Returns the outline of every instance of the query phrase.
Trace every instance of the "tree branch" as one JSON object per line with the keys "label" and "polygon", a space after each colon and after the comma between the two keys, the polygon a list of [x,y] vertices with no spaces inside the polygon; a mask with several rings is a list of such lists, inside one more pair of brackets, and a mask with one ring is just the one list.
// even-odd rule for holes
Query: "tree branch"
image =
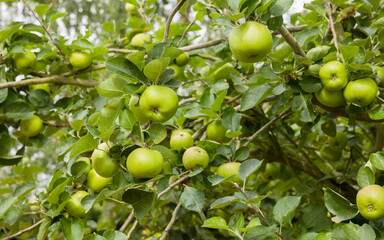
{"label": "tree branch", "polygon": [[[286,28],[290,33],[297,32],[298,32],[304,29],[307,26],[294,26],[292,27]],[[274,30],[276,31],[272,32],[272,35],[276,35],[281,34],[279,30]]]}
{"label": "tree branch", "polygon": [[339,50],[337,40],[337,36],[334,25],[332,13],[331,7],[331,3],[329,1],[326,5],[325,3],[327,9],[327,13],[329,16],[329,26],[330,26],[333,37],[335,47],[337,51],[338,54],[339,52]]}
{"label": "tree branch", "polygon": [[108,49],[109,52],[122,53],[126,54],[138,52],[138,50],[123,49],[109,48]]}
{"label": "tree branch", "polygon": [[214,121],[212,120],[210,121],[204,125],[200,128],[199,129],[199,130],[195,132],[192,136],[194,140],[198,139],[202,133],[206,130],[207,126],[212,122]]}
{"label": "tree branch", "polygon": [[195,22],[197,20],[193,20],[187,27],[183,33],[180,39],[177,44],[177,47],[179,47],[181,43],[189,29]]}
{"label": "tree branch", "polygon": [[179,210],[180,210],[181,206],[181,202],[178,202],[178,203],[175,208],[172,214],[172,215],[171,219],[163,233],[160,239],[161,240],[165,240],[167,236],[170,231],[176,220],[177,215]]}
{"label": "tree branch", "polygon": [[174,16],[177,12],[182,6],[186,1],[187,0],[180,0],[180,1],[172,11],[167,20],[166,23],[165,29],[163,42],[167,42],[168,40],[169,31],[170,25]]}
{"label": "tree branch", "polygon": [[23,229],[16,233],[7,237],[3,238],[2,240],[8,240],[16,238],[18,236],[22,235],[22,234],[31,230],[40,225],[45,219],[46,218],[44,218],[40,220],[34,224],[27,228]]}
{"label": "tree branch", "polygon": [[159,199],[165,194],[171,190],[172,188],[189,178],[189,176],[187,175],[185,175],[170,185],[164,190],[160,193],[158,194],[157,199]]}
{"label": "tree branch", "polygon": [[203,48],[206,48],[217,45],[225,41],[225,39],[217,39],[219,40],[215,40],[199,44],[193,45],[182,47],[180,49],[187,52],[190,51]]}
{"label": "tree branch", "polygon": [[90,80],[74,79],[61,76],[57,75],[53,75],[48,77],[36,79],[28,79],[16,82],[9,82],[1,83],[0,85],[0,89],[6,88],[19,87],[44,83],[52,83],[68,85],[77,85],[87,87],[94,87],[100,84],[100,82],[98,81]]}
{"label": "tree branch", "polygon": [[136,220],[130,230],[127,235],[126,240],[128,240],[132,234],[138,223],[138,220]]}
{"label": "tree branch", "polygon": [[120,228],[119,230],[120,232],[124,232],[125,230],[132,220],[134,216],[134,210],[132,210],[130,214],[127,218],[126,220]]}
{"label": "tree branch", "polygon": [[69,72],[62,74],[61,75],[61,76],[66,77],[73,76],[73,74],[77,75],[85,73],[99,70],[107,68],[105,66],[105,64],[99,64],[101,65],[97,65],[93,67],[89,67],[85,69],[79,70],[73,72]]}
{"label": "tree branch", "polygon": [[307,57],[304,51],[297,42],[296,40],[284,26],[281,26],[279,29],[280,34],[281,34],[287,43],[291,46],[295,53],[305,58],[307,58]]}

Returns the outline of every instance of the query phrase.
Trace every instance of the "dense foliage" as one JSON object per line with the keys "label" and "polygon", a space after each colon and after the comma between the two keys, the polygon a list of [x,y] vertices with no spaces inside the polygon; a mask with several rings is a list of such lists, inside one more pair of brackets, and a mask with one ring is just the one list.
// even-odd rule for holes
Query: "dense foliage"
{"label": "dense foliage", "polygon": [[[4,239],[288,239],[312,240],[382,239],[384,234],[384,177],[383,127],[384,47],[384,0],[315,0],[305,5],[305,11],[290,16],[289,27],[283,24],[283,16],[293,4],[293,0],[182,0],[177,3],[152,0],[135,0],[113,1],[115,8],[106,14],[107,22],[92,22],[92,12],[103,13],[90,1],[80,1],[62,8],[55,2],[44,4],[23,0],[26,14],[38,22],[13,22],[0,32],[0,237]],[[66,38],[57,22],[68,24],[80,8],[89,14],[85,22],[90,27],[71,42]],[[172,4],[172,13],[162,9]]]}

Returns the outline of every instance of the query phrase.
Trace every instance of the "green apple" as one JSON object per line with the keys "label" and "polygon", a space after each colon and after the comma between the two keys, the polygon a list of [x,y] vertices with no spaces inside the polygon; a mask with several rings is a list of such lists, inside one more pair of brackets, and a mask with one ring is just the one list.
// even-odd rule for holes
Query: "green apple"
{"label": "green apple", "polygon": [[329,107],[337,107],[343,105],[345,101],[343,91],[330,91],[324,88],[323,88],[320,90],[315,92],[316,99],[323,105]]}
{"label": "green apple", "polygon": [[108,183],[111,183],[113,179],[113,177],[107,178],[105,178],[99,175],[95,170],[96,169],[91,169],[88,174],[87,177],[87,186],[97,193],[104,189]]}
{"label": "green apple", "polygon": [[164,122],[168,120],[174,116],[178,108],[178,98],[175,92],[171,88],[163,86],[153,85],[145,89],[140,98],[139,102],[139,106],[142,112],[144,117],[155,122]]}
{"label": "green apple", "polygon": [[335,162],[340,160],[342,156],[342,151],[340,150],[336,151],[331,148],[330,146],[326,145],[324,145],[320,150],[320,154],[323,159],[330,161]]}
{"label": "green apple", "polygon": [[81,204],[81,200],[86,196],[89,195],[88,192],[80,190],[81,191],[78,191],[72,195],[70,200],[67,202],[66,207],[68,214],[74,217],[81,217],[85,216],[85,210],[82,206]]}
{"label": "green apple", "polygon": [[85,172],[83,173],[88,174],[91,169],[91,165],[90,158],[86,157],[81,157],[77,159],[76,158],[76,162],[84,161],[84,162],[88,164],[88,166],[85,171]]}
{"label": "green apple", "polygon": [[271,163],[266,163],[264,172],[261,175],[262,178],[266,181],[268,181],[276,179],[280,174],[280,168],[278,164],[279,163],[273,162],[269,162]]}
{"label": "green apple", "polygon": [[136,6],[130,3],[126,3],[125,6],[126,11],[130,11],[136,8]]}
{"label": "green apple", "polygon": [[319,76],[321,80],[323,87],[329,91],[337,91],[341,90],[347,85],[348,81],[348,75],[347,71],[345,67],[341,62],[335,61],[330,61],[321,67],[319,72]]}
{"label": "green apple", "polygon": [[74,52],[70,54],[69,60],[72,66],[78,69],[84,69],[91,65],[92,61],[92,58],[90,54],[85,52]]}
{"label": "green apple", "polygon": [[131,45],[135,47],[143,47],[143,46],[146,42],[150,42],[150,38],[147,34],[143,33],[139,33],[137,34],[133,37],[131,41]]}
{"label": "green apple", "polygon": [[129,100],[129,105],[130,109],[133,113],[134,114],[137,121],[143,124],[147,122],[149,120],[143,114],[141,109],[140,108],[138,102],[139,104],[139,97],[136,95],[131,95],[130,102]]}
{"label": "green apple", "polygon": [[239,73],[234,67],[231,63],[226,63],[213,72],[213,78],[214,82],[217,82],[218,80],[225,79],[231,79],[231,73],[236,73],[234,74],[239,75]]}
{"label": "green apple", "polygon": [[171,78],[173,79],[177,79],[180,75],[180,67],[178,65],[174,64],[173,64],[168,67],[169,68],[173,69],[173,70],[175,73],[173,77]]}
{"label": "green apple", "polygon": [[102,143],[98,145],[98,149],[94,150],[91,157],[92,161],[92,168],[101,176],[105,178],[109,178],[111,177],[118,171],[119,165],[117,161],[109,156],[109,149],[107,144],[106,143]]}
{"label": "green apple", "polygon": [[384,188],[378,185],[369,185],[359,190],[356,197],[356,201],[358,209],[361,215],[365,218],[369,220],[378,220],[384,218]]}
{"label": "green apple", "polygon": [[333,137],[328,137],[328,143],[330,148],[335,151],[339,151],[344,149],[347,145],[348,143],[348,139],[345,133],[343,132],[338,131],[336,134],[336,136],[332,138]]}
{"label": "green apple", "polygon": [[349,82],[345,89],[344,90],[344,96],[345,100],[349,103],[353,103],[360,106],[366,106],[372,103],[375,99],[377,94],[378,88],[377,83],[376,85],[375,81],[370,78],[362,78],[364,79],[360,79]]}
{"label": "green apple", "polygon": [[224,126],[222,122],[222,120],[216,120],[214,121],[208,125],[206,132],[207,136],[207,139],[222,143],[226,143],[230,141],[230,138],[226,138],[225,134],[227,130]]}
{"label": "green apple", "polygon": [[219,166],[217,170],[217,175],[218,175],[225,178],[229,178],[225,180],[223,182],[225,185],[225,182],[235,182],[239,184],[242,184],[243,180],[239,177],[238,173],[241,163],[237,162],[232,162],[228,163],[225,163]]}
{"label": "green apple", "polygon": [[174,149],[179,151],[182,149],[186,149],[193,146],[194,142],[194,140],[190,134],[185,132],[180,132],[182,131],[174,133],[173,133],[170,138],[170,145],[171,149]]}
{"label": "green apple", "polygon": [[36,65],[36,58],[34,54],[31,52],[27,51],[23,53],[17,53],[13,55],[13,59],[15,66],[16,69],[21,72],[26,74],[31,72],[35,69]]}
{"label": "green apple", "polygon": [[313,64],[309,66],[308,69],[308,74],[310,75],[318,78],[319,76],[319,72],[322,66],[319,64]]}
{"label": "green apple", "polygon": [[41,84],[29,85],[29,90],[31,91],[40,89],[46,91],[49,95],[50,91],[50,84],[48,83],[43,83]]}
{"label": "green apple", "polygon": [[178,130],[173,130],[171,134],[171,138],[172,136],[172,135],[177,133],[180,132],[184,132],[190,134],[192,136],[194,133],[194,131],[190,129],[176,129]]}
{"label": "green apple", "polygon": [[251,21],[248,21],[238,26],[231,30],[229,37],[229,42],[230,48],[233,54],[237,59],[241,61],[250,63],[259,61],[272,50],[273,42],[272,36],[268,28],[263,24]]}
{"label": "green apple", "polygon": [[179,55],[175,58],[175,62],[178,66],[182,66],[186,65],[189,61],[189,57],[188,53],[185,52]]}
{"label": "green apple", "polygon": [[209,156],[207,152],[203,149],[195,146],[196,147],[191,147],[187,149],[184,153],[182,157],[182,161],[185,168],[188,169],[192,169],[197,165],[199,165],[203,167],[204,169],[209,163]]}
{"label": "green apple", "polygon": [[41,119],[38,116],[34,115],[29,119],[22,119],[20,122],[20,131],[24,136],[29,137],[33,137],[37,135],[42,132],[43,128],[43,123]]}
{"label": "green apple", "polygon": [[376,82],[379,86],[384,86],[384,69],[380,67],[376,66],[375,67],[377,73],[375,78]]}
{"label": "green apple", "polygon": [[131,152],[127,158],[126,165],[128,170],[132,176],[139,179],[146,178],[152,178],[158,175],[162,172],[164,162],[162,154],[158,151],[144,148],[137,148]]}

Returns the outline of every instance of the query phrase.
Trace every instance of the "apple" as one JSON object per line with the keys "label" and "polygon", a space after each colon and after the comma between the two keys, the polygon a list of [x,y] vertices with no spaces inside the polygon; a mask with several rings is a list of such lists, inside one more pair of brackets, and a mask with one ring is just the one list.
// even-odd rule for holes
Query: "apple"
{"label": "apple", "polygon": [[261,175],[262,178],[266,181],[268,181],[276,179],[280,174],[280,168],[278,164],[279,163],[273,162],[269,162],[271,163],[266,163],[264,172]]}
{"label": "apple", "polygon": [[41,119],[38,116],[34,115],[29,119],[22,119],[20,122],[20,131],[24,136],[29,137],[33,137],[37,135],[42,132],[43,128],[43,123]]}
{"label": "apple", "polygon": [[272,36],[268,28],[263,24],[251,21],[247,21],[231,30],[229,37],[229,42],[230,48],[234,56],[239,60],[243,62],[251,63],[259,61],[272,50],[273,42]]}
{"label": "apple", "polygon": [[40,89],[46,91],[49,95],[50,91],[50,84],[48,83],[43,83],[41,84],[29,85],[29,90],[31,91]]}
{"label": "apple", "polygon": [[207,133],[207,139],[222,143],[226,143],[230,141],[230,138],[226,138],[225,134],[227,130],[224,126],[222,122],[222,120],[215,120],[207,126],[206,135]]}
{"label": "apple", "polygon": [[96,169],[91,169],[88,174],[87,177],[87,186],[97,193],[104,189],[108,183],[112,182],[113,178],[114,177],[106,178],[105,178],[99,175],[95,170]]}
{"label": "apple", "polygon": [[214,82],[217,82],[218,80],[225,79],[231,79],[231,77],[230,75],[232,72],[236,74],[237,75],[239,75],[239,73],[234,67],[231,63],[226,63],[213,72],[213,78]]}
{"label": "apple", "polygon": [[129,102],[129,107],[130,109],[133,113],[134,114],[137,121],[143,124],[147,122],[148,121],[148,117],[147,119],[143,114],[142,111],[139,106],[138,101],[139,103],[139,97],[136,95],[132,95]]}
{"label": "apple", "polygon": [[330,91],[324,88],[323,88],[320,90],[315,92],[316,99],[323,105],[329,107],[337,107],[343,105],[345,101],[343,91]]}
{"label": "apple", "polygon": [[325,159],[326,160],[334,162],[340,160],[342,156],[342,151],[340,150],[336,151],[331,148],[330,146],[326,145],[320,149],[320,153],[321,157]]}
{"label": "apple", "polygon": [[130,11],[136,8],[136,6],[130,3],[126,3],[125,6],[126,11]]}
{"label": "apple", "polygon": [[180,75],[180,67],[178,65],[174,64],[173,64],[168,67],[169,68],[173,69],[173,70],[175,73],[172,78],[173,79],[177,79]]}
{"label": "apple", "polygon": [[31,52],[27,51],[23,53],[18,53],[14,54],[12,59],[13,59],[15,66],[16,69],[21,72],[26,74],[31,72],[35,69],[36,65],[36,58],[34,54]]}
{"label": "apple", "polygon": [[174,149],[180,151],[181,149],[185,149],[193,146],[194,142],[194,140],[190,134],[186,132],[184,132],[178,131],[180,132],[173,133],[170,138],[170,145],[171,149]]}
{"label": "apple", "polygon": [[72,195],[70,200],[67,202],[66,207],[68,214],[74,217],[81,217],[85,216],[85,209],[82,207],[81,202],[82,198],[88,195],[89,195],[88,192],[80,190],[81,191],[78,191]]}
{"label": "apple", "polygon": [[310,75],[318,78],[319,76],[319,72],[322,66],[319,64],[313,64],[309,66],[308,69],[308,74]]}
{"label": "apple", "polygon": [[335,137],[328,137],[328,143],[330,148],[335,151],[340,151],[344,149],[347,145],[348,143],[348,139],[345,133],[343,132],[337,132]]}
{"label": "apple", "polygon": [[192,136],[194,133],[194,131],[190,129],[176,129],[178,130],[173,130],[171,134],[171,137],[174,133],[175,134],[179,132],[184,132],[190,134]]}
{"label": "apple", "polygon": [[109,178],[111,177],[118,171],[119,165],[117,161],[109,156],[109,149],[107,144],[106,143],[102,143],[98,145],[98,149],[94,150],[91,157],[92,161],[92,166],[99,175],[105,178]]}
{"label": "apple", "polygon": [[90,54],[85,52],[74,52],[70,54],[69,60],[72,66],[78,69],[84,69],[91,65],[92,61],[92,58]]}
{"label": "apple", "polygon": [[128,170],[132,176],[139,179],[144,178],[152,178],[158,175],[162,172],[164,162],[162,154],[158,151],[144,148],[137,148],[131,152],[127,158],[126,165]]}
{"label": "apple", "polygon": [[384,84],[384,69],[380,67],[376,66],[375,68],[377,73],[375,78],[376,82],[379,86],[383,86]]}
{"label": "apple", "polygon": [[143,47],[143,46],[146,42],[150,42],[150,38],[147,34],[143,33],[139,33],[137,34],[133,37],[131,41],[131,45],[135,47]]}
{"label": "apple", "polygon": [[76,162],[84,161],[85,162],[89,165],[88,166],[85,171],[85,172],[83,173],[88,174],[91,169],[91,165],[90,158],[86,157],[81,157],[77,159]]}
{"label": "apple", "polygon": [[356,201],[358,209],[361,215],[365,218],[369,220],[378,220],[384,218],[384,188],[378,185],[368,185],[359,190],[356,197]]}
{"label": "apple", "polygon": [[362,78],[364,79],[360,79],[349,82],[347,86],[345,87],[344,92],[344,96],[345,100],[349,103],[353,103],[360,106],[366,106],[372,103],[375,99],[377,94],[378,88],[378,87],[375,81],[370,78]]}
{"label": "apple", "polygon": [[341,62],[335,61],[330,61],[321,67],[319,71],[319,76],[321,80],[322,84],[324,88],[330,91],[336,91],[341,90],[347,85],[348,81],[348,75],[347,71],[345,67]]}
{"label": "apple", "polygon": [[242,184],[243,180],[239,177],[238,172],[241,163],[237,162],[232,162],[228,163],[225,163],[219,166],[217,170],[217,175],[218,175],[225,178],[230,177],[222,182],[224,183],[233,182],[240,184]]}
{"label": "apple", "polygon": [[176,112],[178,108],[178,98],[175,92],[171,88],[163,86],[153,85],[145,89],[140,98],[139,102],[139,106],[142,112],[143,116],[150,120],[154,122],[164,122],[168,120],[173,117]]}
{"label": "apple", "polygon": [[182,157],[182,161],[185,168],[188,169],[192,169],[197,165],[199,165],[203,167],[204,169],[209,163],[209,156],[207,152],[203,149],[195,146],[196,147],[191,147],[187,149],[184,153]]}
{"label": "apple", "polygon": [[179,55],[175,58],[175,62],[178,66],[182,66],[186,65],[189,61],[189,57],[188,53],[184,52],[183,53]]}

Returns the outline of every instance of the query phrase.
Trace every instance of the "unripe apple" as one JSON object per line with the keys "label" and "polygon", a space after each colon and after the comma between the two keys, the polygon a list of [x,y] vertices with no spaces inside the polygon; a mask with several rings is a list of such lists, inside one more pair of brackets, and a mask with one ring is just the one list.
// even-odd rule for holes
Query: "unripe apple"
{"label": "unripe apple", "polygon": [[360,106],[366,106],[372,103],[375,99],[377,94],[378,88],[376,82],[370,78],[362,78],[364,79],[360,79],[349,82],[347,86],[345,87],[344,92],[344,97],[347,102],[356,104]]}
{"label": "unripe apple", "polygon": [[146,42],[150,42],[150,38],[147,34],[143,33],[139,33],[137,34],[133,37],[131,41],[131,45],[135,47],[142,47]]}
{"label": "unripe apple", "polygon": [[147,119],[142,112],[142,111],[139,106],[139,97],[136,95],[132,95],[130,99],[129,104],[130,109],[133,113],[134,114],[137,121],[143,124],[147,122],[148,121],[148,117]]}
{"label": "unripe apple", "polygon": [[70,62],[73,67],[80,69],[84,69],[91,65],[92,61],[92,58],[90,54],[85,52],[74,52],[70,54],[69,60]]}
{"label": "unripe apple", "polygon": [[142,178],[152,178],[158,175],[162,172],[164,162],[162,154],[158,151],[144,148],[137,148],[131,152],[127,158],[126,165],[128,170],[133,177],[141,179]]}
{"label": "unripe apple", "polygon": [[321,80],[323,87],[329,91],[337,91],[341,90],[347,85],[348,81],[348,75],[347,71],[345,67],[341,62],[335,61],[331,61],[322,66],[319,72],[319,76]]}
{"label": "unripe apple", "polygon": [[179,150],[183,149],[186,149],[193,146],[194,142],[194,140],[190,134],[186,132],[180,132],[173,133],[170,138],[170,145],[171,149]]}
{"label": "unripe apple", "polygon": [[365,218],[369,220],[378,220],[384,218],[384,188],[378,185],[369,185],[359,190],[356,197],[356,201],[358,209],[361,215]]}
{"label": "unripe apple", "polygon": [[46,91],[49,95],[50,91],[50,84],[48,83],[43,83],[41,84],[29,85],[29,90],[31,91],[40,89]]}
{"label": "unripe apple", "polygon": [[178,65],[174,64],[171,65],[167,68],[172,68],[175,73],[172,78],[173,79],[177,79],[180,75],[180,67]]}
{"label": "unripe apple", "polygon": [[203,149],[195,146],[196,147],[191,147],[186,150],[183,155],[182,160],[183,164],[186,169],[192,169],[197,165],[199,165],[203,167],[204,169],[209,163],[209,156],[207,152]]}
{"label": "unripe apple", "polygon": [[85,216],[85,209],[82,207],[81,202],[82,198],[90,194],[87,193],[89,192],[84,191],[80,190],[82,191],[78,191],[72,195],[70,200],[67,202],[66,207],[68,214],[74,217],[81,217]]}
{"label": "unripe apple", "polygon": [[251,21],[249,21],[234,28],[230,33],[229,38],[229,42],[230,48],[233,54],[237,59],[241,61],[250,63],[259,61],[272,50],[273,42],[272,36],[268,28],[263,24]]}
{"label": "unripe apple", "polygon": [[22,119],[20,122],[20,131],[24,136],[29,137],[33,137],[37,135],[42,132],[43,128],[43,123],[41,119],[38,116],[34,115],[29,119]]}
{"label": "unripe apple", "polygon": [[76,158],[76,162],[78,162],[82,161],[88,164],[88,166],[85,170],[84,173],[87,174],[88,174],[91,169],[91,165],[90,158],[86,157],[81,157],[77,159]]}
{"label": "unripe apple", "polygon": [[91,169],[88,174],[87,177],[87,186],[92,189],[95,193],[99,192],[105,188],[107,184],[113,181],[113,177],[107,178],[105,178],[99,175],[95,170],[96,169]]}
{"label": "unripe apple", "polygon": [[329,161],[335,162],[340,160],[342,156],[342,151],[340,150],[336,151],[331,148],[330,146],[326,145],[325,145],[320,149],[320,153],[321,157]]}
{"label": "unripe apple", "polygon": [[175,62],[178,66],[182,66],[186,65],[189,61],[189,57],[188,53],[185,52],[179,55],[175,58]]}
{"label": "unripe apple", "polygon": [[103,143],[98,145],[98,149],[94,150],[91,157],[92,161],[92,166],[99,175],[105,178],[109,178],[111,177],[118,171],[119,165],[117,161],[109,156],[109,149],[107,143]]}
{"label": "unripe apple", "polygon": [[218,175],[225,178],[230,177],[224,181],[223,180],[224,185],[226,182],[234,182],[238,184],[242,184],[243,180],[239,177],[238,172],[239,169],[241,165],[241,163],[237,162],[232,162],[228,163],[225,163],[219,166],[217,170],[217,175]]}
{"label": "unripe apple", "polygon": [[377,85],[382,86],[384,85],[384,69],[381,67],[376,66],[375,68],[377,72],[377,74],[375,78]]}
{"label": "unripe apple", "polygon": [[316,99],[323,105],[329,107],[337,107],[343,105],[345,101],[343,91],[328,91],[327,89],[323,88],[320,90],[315,92]]}
{"label": "unripe apple", "polygon": [[280,166],[275,162],[269,162],[271,163],[266,163],[264,172],[261,175],[262,178],[266,181],[268,181],[276,179],[280,174]]}
{"label": "unripe apple", "polygon": [[36,65],[36,58],[34,54],[31,52],[27,51],[23,53],[17,53],[13,55],[13,59],[15,66],[15,68],[21,72],[26,74],[31,72],[35,69]]}
{"label": "unripe apple", "polygon": [[207,139],[222,143],[226,143],[230,141],[230,139],[225,136],[225,134],[227,130],[224,126],[222,122],[222,120],[216,120],[214,121],[208,125],[206,132],[207,134]]}
{"label": "unripe apple", "polygon": [[335,137],[328,137],[328,143],[331,149],[335,151],[340,151],[344,149],[347,145],[348,143],[348,139],[345,133],[343,132],[338,131]]}

